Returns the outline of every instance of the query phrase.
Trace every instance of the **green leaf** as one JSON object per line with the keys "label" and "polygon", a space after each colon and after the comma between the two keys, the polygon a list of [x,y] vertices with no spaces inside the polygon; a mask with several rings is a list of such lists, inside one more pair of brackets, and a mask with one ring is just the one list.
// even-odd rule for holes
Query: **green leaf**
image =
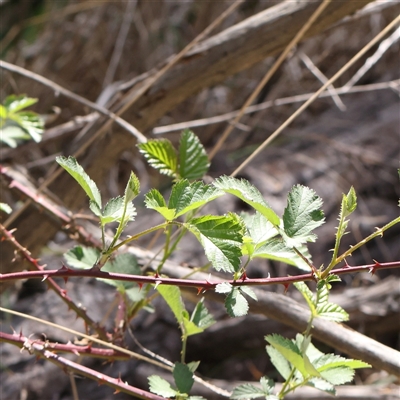
{"label": "green leaf", "polygon": [[232,394],[230,397],[230,399],[238,400],[243,399],[243,400],[260,398],[261,397],[265,397],[265,395],[263,389],[247,383],[239,386],[234,389]]}
{"label": "green leaf", "polygon": [[339,224],[337,228],[335,245],[333,253],[332,260],[330,266],[334,263],[338,253],[342,237],[347,233],[346,230],[348,226],[349,220],[345,219],[353,212],[354,212],[357,206],[357,200],[356,193],[353,187],[351,187],[347,195],[343,194],[342,198],[340,214],[338,220],[339,220]]}
{"label": "green leaf", "polygon": [[309,376],[309,374],[306,369],[301,352],[294,342],[279,335],[275,334],[265,336],[265,340],[285,357],[287,361],[289,361],[305,378]]}
{"label": "green leaf", "polygon": [[306,301],[308,305],[313,316],[316,316],[316,300],[314,295],[312,292],[304,282],[295,282],[294,285],[298,291],[302,294]]}
{"label": "green leaf", "polygon": [[40,115],[30,111],[26,111],[24,112],[20,112],[16,114],[9,114],[8,118],[18,123],[31,137],[35,142],[41,142],[42,136],[44,129],[44,122]]}
{"label": "green leaf", "polygon": [[[297,254],[294,250],[288,247],[283,239],[279,237],[274,237],[254,250],[252,258],[265,258],[278,261],[283,262],[287,264],[295,266],[302,270],[309,271],[311,267],[300,257]],[[309,255],[306,247],[301,247],[301,251],[304,256]]]}
{"label": "green leaf", "polygon": [[238,216],[234,214],[230,214],[223,216],[211,216],[207,215],[202,217],[194,218],[189,222],[184,224],[187,229],[195,235],[204,248],[206,256],[216,270],[219,271],[235,272],[239,270],[242,244],[242,236],[243,226]]}
{"label": "green leaf", "polygon": [[7,117],[8,113],[6,108],[2,105],[0,105],[0,127],[2,126],[3,122]]}
{"label": "green leaf", "polygon": [[196,371],[200,363],[200,361],[194,361],[186,364],[190,371],[193,373]]}
{"label": "green leaf", "polygon": [[76,268],[83,269],[92,268],[97,261],[101,253],[95,248],[80,246],[76,246],[71,249],[64,254],[64,258],[68,265]]}
{"label": "green leaf", "polygon": [[146,196],[146,206],[159,212],[166,220],[170,221],[176,218],[200,207],[220,196],[224,193],[211,186],[206,185],[202,182],[195,182],[191,184],[188,180],[183,179],[173,185],[169,201],[167,207],[165,200],[159,191],[152,189]]}
{"label": "green leaf", "polygon": [[10,95],[5,99],[4,104],[9,113],[15,113],[36,103],[37,103],[38,99],[26,97],[26,95]]}
{"label": "green leaf", "polygon": [[248,286],[241,286],[239,287],[241,292],[247,295],[254,300],[257,301],[257,297],[255,292]]}
{"label": "green leaf", "polygon": [[56,158],[56,162],[68,172],[79,184],[83,189],[90,199],[101,209],[102,205],[100,192],[93,180],[91,180],[87,174],[74,157],[67,157],[60,156]]}
{"label": "green leaf", "polygon": [[195,182],[191,184],[185,179],[179,181],[173,186],[168,206],[169,209],[176,209],[175,218],[176,218],[190,211],[198,208],[215,199],[223,194],[223,192],[209,185],[206,185],[202,182]]}
{"label": "green leaf", "polygon": [[[317,285],[316,315],[323,318],[331,320],[337,322],[348,321],[349,317],[348,313],[341,307],[333,303],[329,303],[329,292],[331,285],[327,280],[320,280]],[[334,277],[329,279],[329,281],[333,281],[338,279]]]}
{"label": "green leaf", "polygon": [[184,336],[189,336],[203,332],[203,329],[199,327],[193,322],[189,318],[182,299],[181,294],[179,287],[172,286],[166,285],[157,285],[157,290],[162,296],[167,303],[174,315],[178,322]]}
{"label": "green leaf", "polygon": [[271,394],[274,388],[275,384],[273,380],[268,378],[264,376],[265,377],[261,377],[260,382],[261,386],[263,389],[265,394]]}
{"label": "green leaf", "polygon": [[203,329],[206,329],[215,323],[215,321],[213,317],[205,306],[204,303],[204,298],[202,298],[196,305],[196,306],[191,316],[191,321],[197,326]]}
{"label": "green leaf", "polygon": [[152,189],[145,195],[145,203],[147,208],[156,210],[158,212],[168,221],[174,220],[175,214],[175,209],[169,209],[161,193],[156,189]]}
{"label": "green leaf", "polygon": [[125,189],[124,196],[125,202],[128,203],[132,201],[137,197],[140,192],[140,183],[138,178],[132,171]]}
{"label": "green leaf", "polygon": [[284,356],[276,349],[272,346],[266,346],[266,350],[270,358],[271,362],[282,377],[286,380],[288,379],[291,373],[291,366],[290,364]]}
{"label": "green leaf", "polygon": [[286,242],[289,247],[297,246],[308,241],[314,241],[316,236],[310,232],[324,223],[324,215],[320,208],[322,205],[322,199],[316,195],[312,189],[299,185],[293,187],[288,196],[288,203],[283,216],[283,222]]}
{"label": "green leaf", "polygon": [[[105,206],[102,216],[100,216],[101,223],[103,226],[109,223],[116,222],[122,222],[122,223],[133,220],[136,213],[135,209],[132,203],[125,204],[125,198],[120,196],[109,200]],[[127,208],[126,210],[124,209],[125,205]]]}
{"label": "green leaf", "polygon": [[274,225],[279,227],[280,223],[280,220],[276,213],[272,210],[268,204],[264,199],[258,189],[245,179],[240,180],[232,177],[224,176],[216,179],[213,184],[218,188],[224,191],[224,192],[232,194],[248,204],[263,215],[269,221]]}
{"label": "green leaf", "polygon": [[5,213],[10,214],[12,212],[12,208],[7,204],[2,202],[0,202],[0,211],[4,212]]}
{"label": "green leaf", "polygon": [[261,214],[262,213],[257,212],[255,214],[243,213],[240,215],[245,224],[250,238],[251,238],[255,248],[257,248],[263,245],[269,240],[277,235],[278,231],[274,225],[270,222]]}
{"label": "green leaf", "polygon": [[179,324],[183,323],[183,319],[184,319],[183,315],[185,308],[182,300],[181,293],[179,287],[167,285],[157,285],[157,290],[161,295],[164,299],[170,308]]}
{"label": "green leaf", "polygon": [[354,370],[350,368],[346,367],[342,366],[344,367],[338,367],[326,370],[321,372],[321,376],[327,381],[333,385],[341,385],[352,381],[354,377]]}
{"label": "green leaf", "polygon": [[371,365],[359,360],[349,359],[333,354],[323,354],[314,360],[314,364],[321,373],[324,371],[334,368],[341,367],[345,367],[353,369],[367,368],[371,368]]}
{"label": "green leaf", "polygon": [[26,140],[30,139],[30,136],[26,133],[27,132],[18,125],[9,125],[7,121],[7,124],[0,129],[0,142],[2,142],[6,143],[9,147],[14,148],[16,148],[19,140]]}
{"label": "green leaf", "polygon": [[232,290],[233,286],[229,283],[227,282],[223,282],[216,285],[215,291],[218,293],[228,293]]}
{"label": "green leaf", "polygon": [[177,158],[176,151],[172,144],[169,140],[165,139],[161,139],[157,140],[150,140],[145,143],[138,144],[139,151],[144,155],[150,165],[161,173],[174,178],[178,178],[177,163]]}
{"label": "green leaf", "polygon": [[174,366],[173,371],[173,375],[176,386],[180,393],[182,393],[189,394],[194,382],[193,376],[193,372],[190,370],[188,366],[179,362],[177,362]]}
{"label": "green leaf", "polygon": [[228,313],[232,317],[238,317],[242,316],[247,315],[248,309],[249,307],[246,298],[242,295],[238,287],[233,287],[228,295],[225,300],[225,306]]}
{"label": "green leaf", "polygon": [[255,386],[251,384],[244,384],[239,386],[234,389],[230,399],[253,399],[263,397],[269,400],[278,400],[277,396],[271,395],[274,388],[274,382],[266,377],[262,377],[260,380],[261,388]]}
{"label": "green leaf", "polygon": [[207,172],[210,164],[205,150],[197,136],[189,130],[185,130],[182,134],[179,147],[179,173],[180,177],[190,180],[201,179]]}
{"label": "green leaf", "polygon": [[151,392],[156,394],[165,398],[168,398],[175,397],[177,393],[166,380],[157,375],[153,375],[149,377],[148,376],[149,387]]}
{"label": "green leaf", "polygon": [[[129,253],[123,253],[118,255],[113,259],[105,264],[102,268],[102,272],[118,273],[132,275],[141,276],[142,272],[138,264],[135,256]],[[116,287],[119,291],[124,292],[132,288],[138,288],[138,285],[134,282],[114,280],[97,278],[99,280],[103,282]],[[131,292],[130,295],[133,296],[135,292]],[[135,293],[136,297],[139,294]]]}
{"label": "green leaf", "polygon": [[322,391],[323,391],[332,395],[336,395],[336,391],[333,385],[326,381],[326,380],[319,378],[312,378],[307,382],[307,386],[310,386]]}

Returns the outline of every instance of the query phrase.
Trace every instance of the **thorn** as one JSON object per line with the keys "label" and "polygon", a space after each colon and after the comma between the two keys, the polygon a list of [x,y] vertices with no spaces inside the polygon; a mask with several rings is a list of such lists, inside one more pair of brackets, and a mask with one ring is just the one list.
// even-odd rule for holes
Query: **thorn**
{"label": "thorn", "polygon": [[143,286],[143,283],[139,282],[137,283],[139,287],[139,290],[141,290]]}
{"label": "thorn", "polygon": [[60,289],[60,293],[62,297],[66,297],[67,295],[67,290],[65,289]]}
{"label": "thorn", "polygon": [[351,268],[351,267],[348,263],[346,259],[344,259],[346,269],[347,268]]}
{"label": "thorn", "polygon": [[71,270],[69,267],[64,264],[62,264],[62,267],[57,271],[62,272],[70,272]]}
{"label": "thorn", "polygon": [[374,258],[373,261],[375,262],[375,266],[374,264],[373,266],[369,268],[369,273],[372,275],[374,275],[376,271],[377,268],[380,268],[378,267],[382,265],[377,261]]}
{"label": "thorn", "polygon": [[154,275],[155,278],[159,278],[160,276],[157,271],[156,271]]}
{"label": "thorn", "polygon": [[67,283],[69,278],[66,276],[67,277],[63,277],[63,279],[66,285]]}
{"label": "thorn", "polygon": [[162,281],[156,281],[154,289],[155,287],[155,290],[158,286],[158,285],[162,283]]}
{"label": "thorn", "polygon": [[197,295],[200,295],[202,293],[203,289],[202,287],[198,287],[197,290]]}
{"label": "thorn", "polygon": [[43,282],[48,279],[48,275],[47,274],[43,276],[42,281]]}
{"label": "thorn", "polygon": [[246,271],[244,271],[240,278],[243,282],[248,279],[247,276]]}
{"label": "thorn", "polygon": [[284,294],[286,295],[288,291],[290,284],[286,283],[282,284],[284,285]]}

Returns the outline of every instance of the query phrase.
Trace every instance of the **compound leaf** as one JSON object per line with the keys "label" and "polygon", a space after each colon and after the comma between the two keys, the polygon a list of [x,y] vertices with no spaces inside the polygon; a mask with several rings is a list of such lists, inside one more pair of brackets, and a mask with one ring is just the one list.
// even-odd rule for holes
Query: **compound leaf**
{"label": "compound leaf", "polygon": [[324,215],[320,208],[322,205],[322,200],[312,189],[299,185],[295,185],[290,192],[288,196],[288,202],[283,215],[284,236],[288,246],[291,247],[298,246],[308,241],[314,241],[316,236],[310,232],[324,223]]}
{"label": "compound leaf", "polygon": [[248,204],[263,215],[269,221],[274,225],[279,227],[280,223],[280,219],[263,198],[261,194],[257,188],[245,179],[240,180],[233,177],[223,176],[215,180],[213,184],[218,188],[224,191],[224,192],[232,194]]}
{"label": "compound leaf", "polygon": [[62,167],[75,179],[85,192],[92,201],[101,209],[102,205],[100,192],[95,183],[87,174],[74,157],[70,157],[58,156],[55,161]]}
{"label": "compound leaf", "polygon": [[197,136],[189,130],[184,130],[181,136],[179,148],[179,173],[180,177],[188,180],[201,179],[207,172],[210,164],[205,150]]}
{"label": "compound leaf", "polygon": [[177,156],[176,151],[172,144],[169,140],[165,139],[160,139],[156,140],[150,140],[145,143],[138,144],[139,151],[144,155],[150,165],[161,173],[174,178],[178,178],[177,163]]}

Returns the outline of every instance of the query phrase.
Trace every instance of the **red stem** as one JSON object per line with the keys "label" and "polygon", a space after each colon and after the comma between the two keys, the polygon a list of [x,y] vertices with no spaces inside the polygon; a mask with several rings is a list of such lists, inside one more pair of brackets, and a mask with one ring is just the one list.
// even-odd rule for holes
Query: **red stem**
{"label": "red stem", "polygon": [[[73,269],[64,266],[60,269],[56,270],[24,271],[5,274],[0,274],[0,282],[24,279],[48,279],[56,277],[68,278],[75,277],[88,277],[115,280],[134,282],[140,285],[145,284],[161,284],[178,286],[183,287],[194,287],[201,291],[205,290],[214,289],[220,283],[227,282],[234,286],[254,286],[278,284],[288,285],[295,282],[306,281],[315,281],[316,279],[313,273],[285,277],[267,278],[258,278],[254,279],[246,277],[243,279],[223,281],[211,282],[207,280],[193,280],[173,278],[167,278],[160,276],[144,276],[105,272],[94,269],[79,270]],[[348,266],[341,268],[332,270],[331,274],[339,275],[365,271],[372,273],[382,269],[392,269],[400,267],[400,261],[381,263],[376,262],[373,264],[358,266]]]}

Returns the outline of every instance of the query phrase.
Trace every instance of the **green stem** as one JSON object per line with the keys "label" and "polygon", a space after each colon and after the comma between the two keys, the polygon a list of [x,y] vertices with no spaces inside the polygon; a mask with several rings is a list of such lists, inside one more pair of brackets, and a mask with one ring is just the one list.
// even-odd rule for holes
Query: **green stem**
{"label": "green stem", "polygon": [[325,279],[329,274],[332,269],[338,264],[348,257],[356,250],[366,244],[366,243],[379,236],[383,236],[383,233],[388,229],[400,222],[400,216],[399,216],[381,228],[378,229],[373,233],[349,249],[340,256],[331,262],[330,264],[324,271],[321,275],[321,279]]}
{"label": "green stem", "polygon": [[285,395],[291,391],[292,391],[292,388],[290,386],[289,390],[286,391],[286,389],[289,385],[295,373],[296,369],[296,368],[293,367],[290,374],[288,378],[284,383],[279,393],[278,392],[278,397],[279,399],[283,399]]}
{"label": "green stem", "polygon": [[[182,362],[180,363],[185,364],[186,353],[187,345],[187,335],[184,333],[183,333],[182,340],[181,361]],[[184,328],[181,330],[184,332]]]}
{"label": "green stem", "polygon": [[107,253],[111,254],[113,252],[119,248],[131,242],[136,240],[145,235],[155,231],[159,229],[163,229],[167,227],[168,225],[172,223],[176,224],[180,224],[172,221],[168,221],[148,229],[128,238],[124,240],[117,245],[108,249]]}

